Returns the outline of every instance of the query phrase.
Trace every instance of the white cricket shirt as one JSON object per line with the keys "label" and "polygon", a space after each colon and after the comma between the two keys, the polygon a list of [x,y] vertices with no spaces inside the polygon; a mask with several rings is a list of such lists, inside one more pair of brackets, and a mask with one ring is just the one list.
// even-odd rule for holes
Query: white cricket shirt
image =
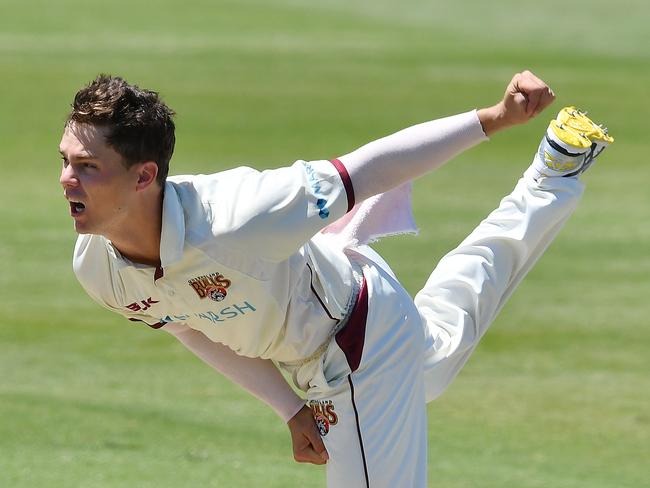
{"label": "white cricket shirt", "polygon": [[275,360],[284,363],[299,361],[309,356],[326,341],[337,322],[345,316],[349,304],[353,277],[350,263],[341,249],[318,231],[345,214],[355,202],[348,171],[337,161],[298,161],[289,167],[261,172],[242,167],[210,175],[175,176],[168,179],[164,189],[160,268],[137,264],[123,257],[106,238],[96,235],[80,235],[75,246],[73,266],[78,279],[89,295],[101,305],[126,317],[159,328],[168,323],[181,322],[203,333],[213,341],[223,343],[241,355]]}

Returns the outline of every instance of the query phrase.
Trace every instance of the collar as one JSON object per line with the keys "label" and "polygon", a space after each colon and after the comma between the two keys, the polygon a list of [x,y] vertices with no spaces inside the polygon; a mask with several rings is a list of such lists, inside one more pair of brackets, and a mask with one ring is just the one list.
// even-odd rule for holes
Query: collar
{"label": "collar", "polygon": [[[158,269],[163,270],[165,268],[178,262],[182,259],[185,239],[185,220],[183,208],[177,192],[173,184],[166,182],[165,184],[162,209],[162,220],[160,250],[160,265],[155,272],[158,274]],[[114,246],[110,240],[102,237],[106,245],[107,250],[109,254],[118,264],[120,269],[130,266],[141,267],[145,265],[138,265],[125,258]]]}
{"label": "collar", "polygon": [[121,254],[113,244],[110,240],[103,236],[99,235],[97,237],[105,244],[107,252],[114,262],[118,264],[118,269],[121,269],[132,264],[123,256]]}
{"label": "collar", "polygon": [[182,259],[185,240],[185,220],[184,211],[178,194],[175,187],[171,182],[166,181],[164,190],[160,253],[161,266],[163,269],[178,262]]}
{"label": "collar", "polygon": [[[162,276],[163,271],[166,267],[176,263],[182,259],[183,255],[183,248],[185,244],[185,217],[179,196],[174,185],[167,181],[164,188],[163,203],[162,228],[160,232],[160,266],[156,268],[155,280]],[[100,236],[104,242],[108,253],[118,265],[118,270],[130,266],[141,267],[147,267],[144,265],[139,265],[128,260],[117,250],[111,241],[102,236]]]}

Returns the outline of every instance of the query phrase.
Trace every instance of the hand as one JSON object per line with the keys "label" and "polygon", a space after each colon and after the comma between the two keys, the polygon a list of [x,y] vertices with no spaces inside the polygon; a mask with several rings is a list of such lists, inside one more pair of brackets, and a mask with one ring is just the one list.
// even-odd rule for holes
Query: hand
{"label": "hand", "polygon": [[318,465],[326,464],[329,458],[326,449],[318,431],[310,408],[306,405],[287,422],[291,436],[295,461],[303,463],[310,463]]}
{"label": "hand", "polygon": [[556,95],[545,82],[529,71],[515,74],[507,87],[502,100],[494,106],[478,110],[479,119],[487,136],[499,130],[515,125],[527,122],[538,114],[554,101]]}

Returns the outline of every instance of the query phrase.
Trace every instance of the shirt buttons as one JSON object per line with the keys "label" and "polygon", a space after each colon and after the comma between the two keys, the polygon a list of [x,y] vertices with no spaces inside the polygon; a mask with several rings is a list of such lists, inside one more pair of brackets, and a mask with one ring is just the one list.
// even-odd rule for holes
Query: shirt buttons
{"label": "shirt buttons", "polygon": [[168,293],[169,296],[173,296],[175,295],[175,291],[173,290],[169,290]]}

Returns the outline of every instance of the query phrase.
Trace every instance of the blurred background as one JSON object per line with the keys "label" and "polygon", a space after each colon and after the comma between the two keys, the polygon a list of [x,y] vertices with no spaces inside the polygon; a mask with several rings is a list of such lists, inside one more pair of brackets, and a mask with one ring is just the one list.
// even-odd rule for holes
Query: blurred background
{"label": "blurred background", "polygon": [[127,321],[94,305],[77,284],[70,266],[75,236],[58,180],[60,162],[57,147],[74,92],[101,72],[117,74],[142,87],[155,89],[177,113],[177,146],[170,174],[212,172],[242,164],[263,168],[287,165],[298,159],[330,158],[412,124],[497,102],[513,73],[529,68],[548,82],[559,96],[554,106],[528,125],[500,134],[416,183],[414,204],[421,236],[393,238],[378,246],[411,293],[417,292],[440,257],[462,239],[508,193],[529,162],[549,121],[563,105],[576,104],[607,125],[616,141],[584,178],[588,187],[583,202],[562,233],[509,302],[475,354],[448,392],[429,408],[429,485],[444,487],[650,487],[650,323],[650,205],[648,151],[650,4],[644,0],[514,2],[387,0],[270,0],[111,2],[0,0],[0,125],[2,185],[0,209],[0,486],[5,487],[277,487],[324,486],[324,469],[293,463],[287,427],[269,409],[217,375],[166,334]]}

